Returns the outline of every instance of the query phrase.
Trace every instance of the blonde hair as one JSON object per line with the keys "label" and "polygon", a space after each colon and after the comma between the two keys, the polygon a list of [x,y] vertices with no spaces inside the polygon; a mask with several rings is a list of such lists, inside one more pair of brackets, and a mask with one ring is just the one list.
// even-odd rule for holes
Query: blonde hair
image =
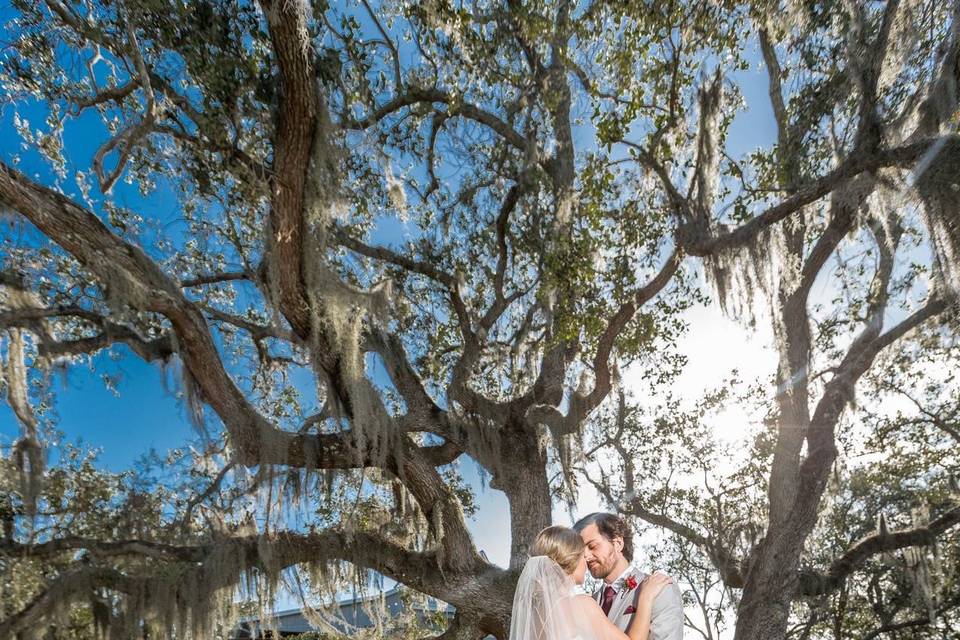
{"label": "blonde hair", "polygon": [[532,555],[537,556],[542,555],[551,558],[568,574],[572,574],[577,566],[584,550],[584,544],[580,535],[572,529],[561,526],[549,526],[541,531],[536,538],[532,548]]}

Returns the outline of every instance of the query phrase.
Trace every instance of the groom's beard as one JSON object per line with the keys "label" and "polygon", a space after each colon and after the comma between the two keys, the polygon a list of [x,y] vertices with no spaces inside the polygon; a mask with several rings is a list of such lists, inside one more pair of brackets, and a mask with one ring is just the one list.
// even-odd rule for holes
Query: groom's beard
{"label": "groom's beard", "polygon": [[603,561],[598,560],[592,563],[588,563],[588,568],[593,578],[601,580],[606,579],[613,570],[617,563],[617,558],[615,554]]}

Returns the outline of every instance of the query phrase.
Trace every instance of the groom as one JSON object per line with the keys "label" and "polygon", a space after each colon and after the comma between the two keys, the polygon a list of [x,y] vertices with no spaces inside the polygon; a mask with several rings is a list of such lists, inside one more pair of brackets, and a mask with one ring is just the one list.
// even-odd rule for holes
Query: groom
{"label": "groom", "polygon": [[[632,533],[624,520],[615,515],[601,512],[591,514],[583,518],[574,525],[574,529],[580,533],[586,547],[585,556],[589,571],[594,578],[603,580],[602,586],[594,596],[610,620],[622,630],[626,631],[636,609],[639,593],[638,587],[648,576],[632,563],[633,554]],[[653,602],[649,640],[682,640],[683,634],[684,614],[680,591],[675,583],[666,586]]]}

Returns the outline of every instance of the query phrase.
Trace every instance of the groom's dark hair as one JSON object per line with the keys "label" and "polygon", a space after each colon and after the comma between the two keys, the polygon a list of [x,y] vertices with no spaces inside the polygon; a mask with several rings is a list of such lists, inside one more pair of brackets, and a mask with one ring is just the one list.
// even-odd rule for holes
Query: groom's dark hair
{"label": "groom's dark hair", "polygon": [[614,538],[619,537],[623,540],[622,554],[630,562],[633,558],[633,552],[632,533],[627,523],[621,518],[613,514],[604,512],[597,512],[585,516],[574,524],[573,529],[579,533],[591,525],[596,525],[600,533],[611,542]]}

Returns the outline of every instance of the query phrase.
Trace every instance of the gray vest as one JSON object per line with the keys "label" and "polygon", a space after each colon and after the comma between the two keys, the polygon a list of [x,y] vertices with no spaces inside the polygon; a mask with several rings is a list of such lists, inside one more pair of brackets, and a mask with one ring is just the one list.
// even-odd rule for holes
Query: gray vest
{"label": "gray vest", "polygon": [[[681,593],[676,583],[666,586],[655,599],[652,608],[650,640],[682,640],[683,634],[684,617]],[[633,618],[639,597],[640,587],[632,590],[621,589],[616,595],[608,614],[608,618],[625,633]],[[623,578],[634,576],[639,586],[649,575],[632,566]],[[607,584],[602,583],[593,596],[598,604],[602,603],[602,594]]]}

